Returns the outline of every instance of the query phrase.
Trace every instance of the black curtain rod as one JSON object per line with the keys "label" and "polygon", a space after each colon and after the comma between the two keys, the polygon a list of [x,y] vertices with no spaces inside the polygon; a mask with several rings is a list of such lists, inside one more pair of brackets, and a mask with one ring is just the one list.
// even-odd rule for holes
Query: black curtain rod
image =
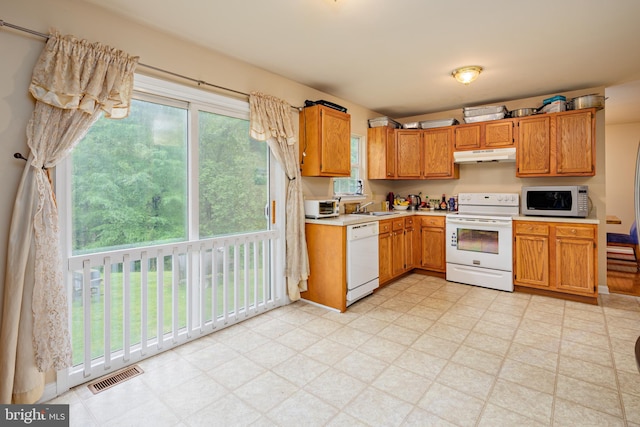
{"label": "black curtain rod", "polygon": [[[139,63],[137,65],[184,79],[195,83],[198,85],[204,85],[231,92],[244,96],[248,98],[249,94],[243,92],[217,85],[176,73],[143,63]],[[7,27],[41,37],[47,39],[49,38],[49,35],[33,30],[13,24],[7,22],[3,20],[0,20],[0,27],[6,26]],[[293,108],[298,110],[302,109],[300,107],[290,106]]]}

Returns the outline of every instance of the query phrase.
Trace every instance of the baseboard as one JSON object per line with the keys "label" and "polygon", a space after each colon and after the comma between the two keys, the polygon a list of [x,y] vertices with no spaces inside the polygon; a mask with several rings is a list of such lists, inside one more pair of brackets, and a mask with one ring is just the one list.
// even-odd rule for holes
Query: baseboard
{"label": "baseboard", "polygon": [[44,389],[43,394],[37,403],[41,403],[46,402],[55,398],[58,396],[57,390],[57,386],[56,382],[53,382],[46,384]]}
{"label": "baseboard", "polygon": [[525,286],[514,285],[514,292],[521,292],[530,294],[539,295],[562,299],[576,302],[580,302],[594,305],[598,305],[598,300],[597,296],[585,296],[567,293],[544,289],[533,288]]}

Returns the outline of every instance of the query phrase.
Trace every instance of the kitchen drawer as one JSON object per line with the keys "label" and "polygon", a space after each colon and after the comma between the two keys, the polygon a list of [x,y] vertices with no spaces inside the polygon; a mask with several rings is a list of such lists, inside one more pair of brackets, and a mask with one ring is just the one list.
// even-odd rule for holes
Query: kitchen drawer
{"label": "kitchen drawer", "polygon": [[409,218],[405,218],[404,225],[405,228],[412,228],[414,225],[414,217],[407,217]]}
{"label": "kitchen drawer", "polygon": [[568,226],[559,226],[559,224],[556,228],[556,237],[575,237],[591,239],[595,238],[595,229],[592,227]]}
{"label": "kitchen drawer", "polygon": [[392,225],[392,230],[395,231],[399,231],[404,230],[404,219],[402,218],[398,219],[393,220]]}
{"label": "kitchen drawer", "polygon": [[549,235],[549,225],[542,224],[524,223],[516,223],[515,228],[515,234],[522,234],[545,235]]}
{"label": "kitchen drawer", "polygon": [[391,232],[391,225],[392,227],[391,221],[380,221],[379,224],[379,234],[386,234]]}
{"label": "kitchen drawer", "polygon": [[439,216],[435,217],[422,217],[421,220],[421,227],[444,227],[445,225],[445,217],[443,216]]}

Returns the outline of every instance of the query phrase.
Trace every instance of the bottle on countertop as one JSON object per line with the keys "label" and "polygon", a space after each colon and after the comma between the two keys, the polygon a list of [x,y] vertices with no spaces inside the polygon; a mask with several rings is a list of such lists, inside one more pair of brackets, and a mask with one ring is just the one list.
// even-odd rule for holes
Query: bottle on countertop
{"label": "bottle on countertop", "polygon": [[447,210],[447,205],[446,196],[444,193],[442,196],[442,199],[439,205],[439,208],[442,210]]}
{"label": "bottle on countertop", "polygon": [[452,197],[450,197],[448,203],[448,207],[449,211],[454,211],[456,210],[455,205],[455,199]]}

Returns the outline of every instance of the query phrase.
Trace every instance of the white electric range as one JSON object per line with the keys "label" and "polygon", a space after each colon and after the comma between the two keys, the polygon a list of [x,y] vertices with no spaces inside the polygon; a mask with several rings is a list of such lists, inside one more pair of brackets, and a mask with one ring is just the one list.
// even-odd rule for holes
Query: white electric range
{"label": "white electric range", "polygon": [[513,217],[519,215],[519,193],[459,193],[458,198],[458,212],[446,215],[446,279],[450,281],[506,291],[513,292],[512,227]]}

